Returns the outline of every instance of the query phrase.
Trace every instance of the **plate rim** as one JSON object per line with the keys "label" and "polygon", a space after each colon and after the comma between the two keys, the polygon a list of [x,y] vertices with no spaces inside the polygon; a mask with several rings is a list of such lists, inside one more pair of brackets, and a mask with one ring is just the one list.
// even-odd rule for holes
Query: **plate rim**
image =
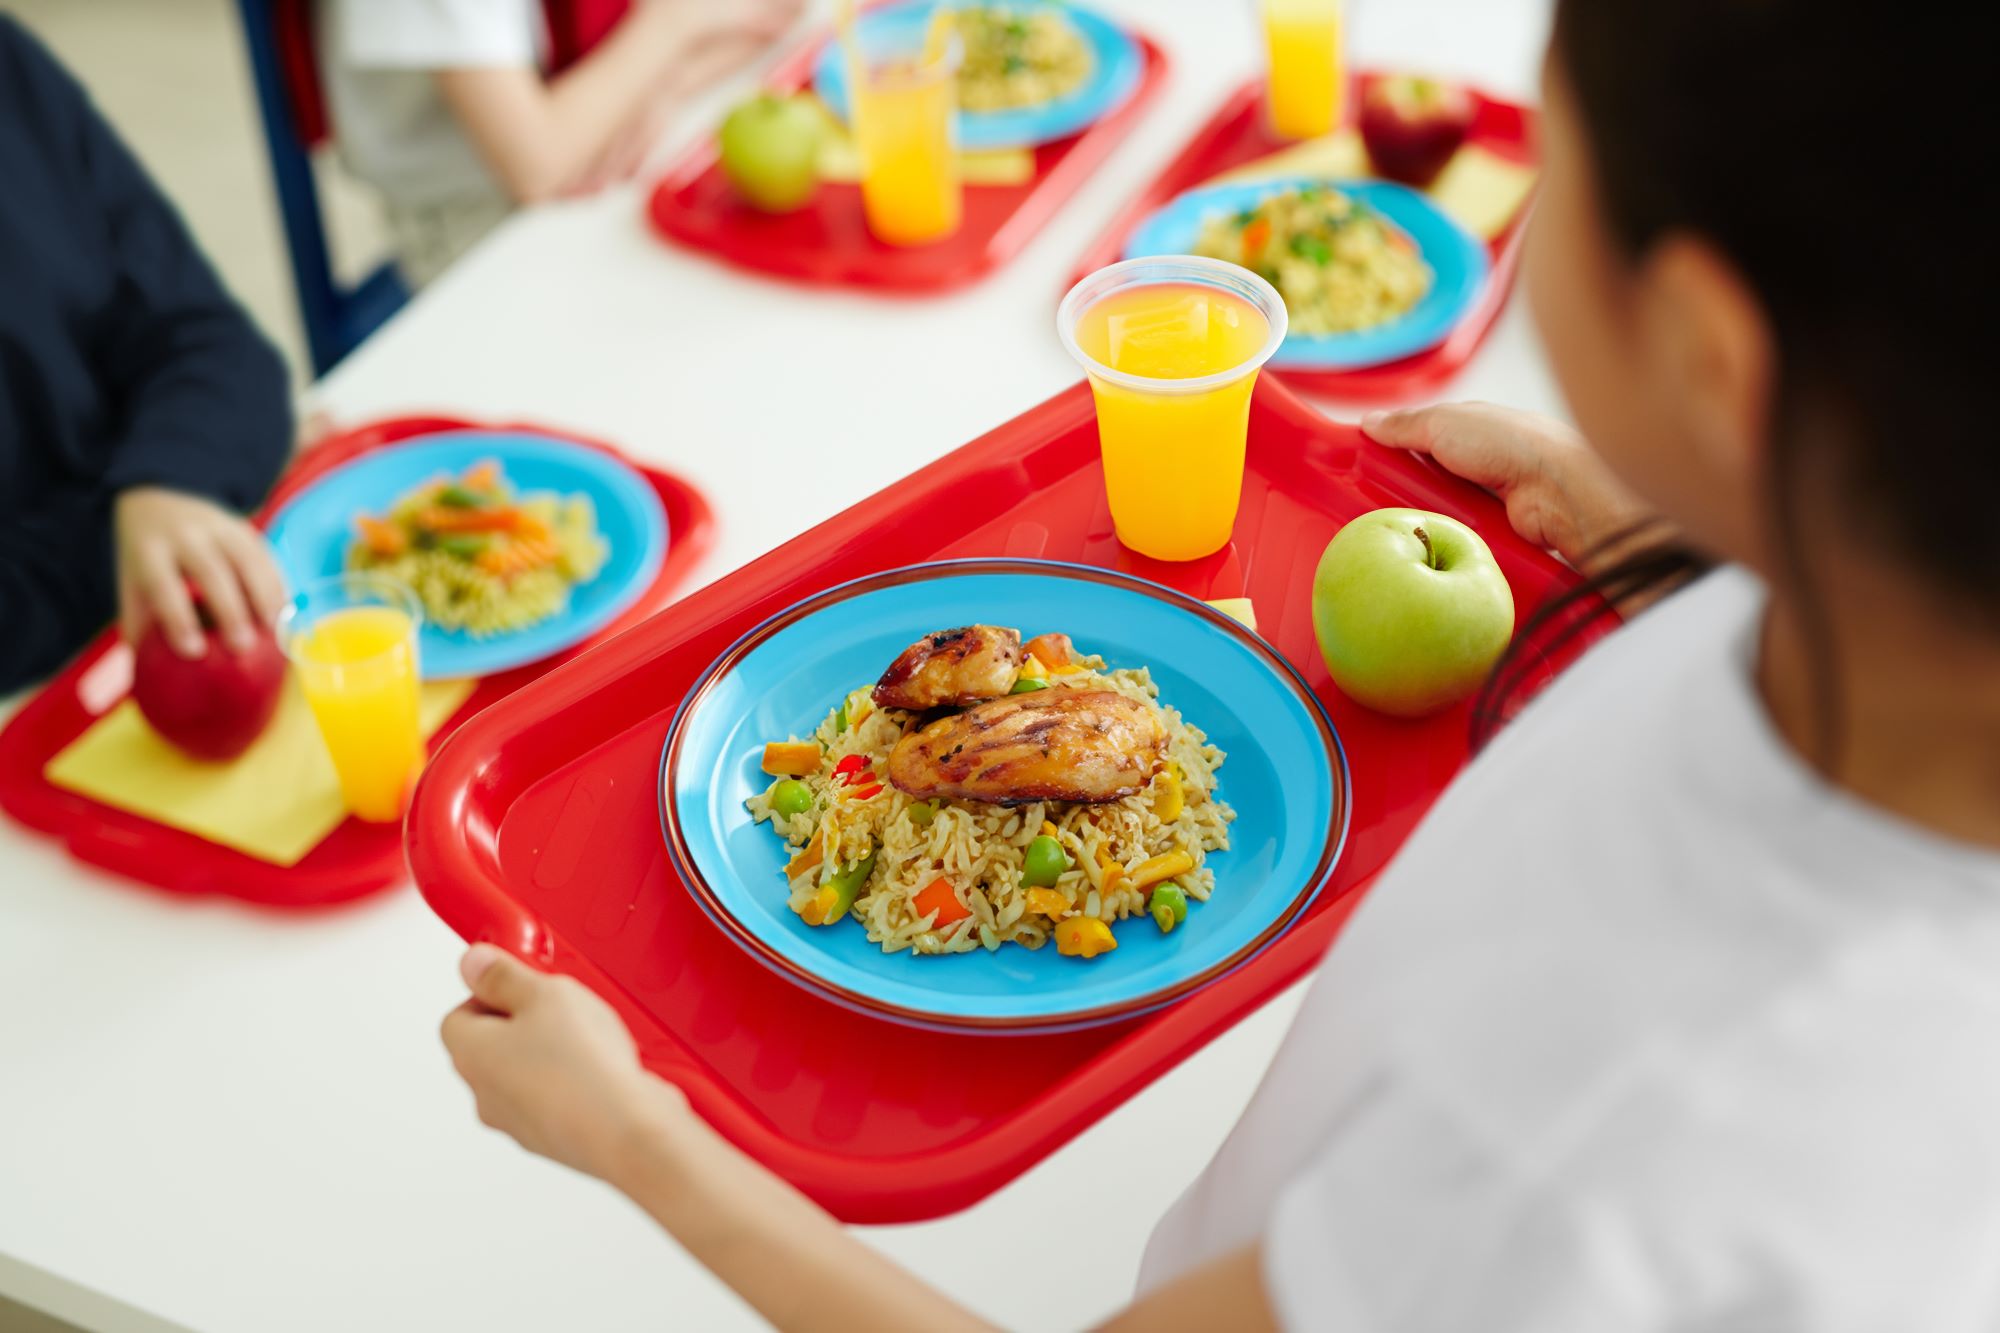
{"label": "plate rim", "polygon": [[[1123,22],[1088,5],[1065,0],[1027,0],[1032,5],[1087,19],[1121,43],[1122,75],[1115,71],[1106,84],[1105,105],[1087,120],[1057,132],[1035,130],[1026,135],[1001,136],[990,142],[974,142],[967,132],[996,122],[998,118],[1033,113],[1063,98],[1036,106],[980,111],[955,110],[960,152],[1003,152],[1013,150],[1033,150],[1080,136],[1122,109],[1144,84],[1147,59],[1144,46],[1136,32]],[[828,111],[851,130],[851,93],[841,75],[841,97],[838,104],[821,76],[839,48],[839,35],[829,33],[813,56],[805,85],[825,104]],[[904,10],[971,7],[970,0],[890,0],[861,12],[860,21],[865,23],[872,17]]]}
{"label": "plate rim", "polygon": [[[1015,557],[971,557],[903,565],[842,581],[785,606],[746,630],[706,667],[677,705],[662,749],[656,782],[656,803],[669,862],[687,892],[722,932],[760,964],[813,995],[869,1016],[930,1030],[993,1035],[1041,1035],[1096,1027],[1153,1012],[1217,982],[1251,962],[1293,927],[1326,889],[1344,853],[1352,825],[1352,774],[1345,748],[1330,715],[1301,673],[1263,637],[1200,599],[1151,579],[1078,562]],[[1217,626],[1266,663],[1280,682],[1306,704],[1316,736],[1331,761],[1330,823],[1315,865],[1289,903],[1247,944],[1200,971],[1135,998],[1049,1015],[1009,1017],[946,1014],[883,1000],[834,984],[780,953],[726,907],[701,872],[683,835],[672,785],[689,721],[718,680],[772,634],[810,615],[870,590],[965,574],[1025,574],[1101,583],[1151,596]]]}
{"label": "plate rim", "polygon": [[[1371,329],[1339,334],[1304,334],[1290,331],[1269,364],[1272,370],[1331,373],[1371,369],[1425,354],[1450,339],[1477,306],[1492,278],[1493,264],[1489,246],[1454,219],[1424,192],[1396,182],[1371,177],[1287,175],[1261,179],[1210,181],[1180,190],[1140,219],[1119,249],[1120,259],[1143,257],[1134,254],[1134,241],[1163,216],[1181,206],[1183,201],[1206,194],[1255,189],[1273,191],[1310,186],[1322,186],[1351,193],[1392,195],[1425,209],[1452,232],[1466,261],[1465,292],[1438,335],[1413,348],[1392,348],[1387,354],[1362,351],[1359,357],[1314,355],[1317,340],[1393,330],[1402,317]],[[1312,356],[1309,360],[1297,359],[1300,353]]]}
{"label": "plate rim", "polygon": [[[469,670],[434,674],[420,661],[419,677],[424,681],[482,679],[541,663],[570,651],[602,631],[640,601],[661,572],[673,539],[671,522],[650,478],[635,464],[610,449],[535,430],[500,427],[464,426],[413,436],[333,465],[290,497],[271,515],[264,532],[268,540],[316,492],[349,472],[386,463],[423,449],[463,443],[465,437],[522,441],[562,454],[581,455],[631,479],[633,495],[643,495],[647,547],[627,589],[610,599],[594,618],[598,623],[586,625],[566,643],[524,657],[515,652]],[[507,636],[495,635],[483,642],[466,640],[470,649],[488,645],[504,646]],[[530,624],[512,633],[524,633],[538,627]],[[424,629],[433,629],[427,618]]]}

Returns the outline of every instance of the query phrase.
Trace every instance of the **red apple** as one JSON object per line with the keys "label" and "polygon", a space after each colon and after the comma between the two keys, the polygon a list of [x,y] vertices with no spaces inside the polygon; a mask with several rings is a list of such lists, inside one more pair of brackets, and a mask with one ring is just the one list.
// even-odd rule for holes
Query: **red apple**
{"label": "red apple", "polygon": [[1475,116],[1475,102],[1466,89],[1453,83],[1412,75],[1388,75],[1372,81],[1362,95],[1358,127],[1372,164],[1381,176],[1417,187],[1427,186],[1435,180],[1465,140]]}
{"label": "red apple", "polygon": [[174,652],[157,622],[149,628],[135,648],[132,696],[143,716],[163,738],[194,758],[215,761],[234,759],[264,732],[277,708],[287,665],[270,629],[260,626],[249,649],[239,652],[229,647],[204,608],[200,608],[206,644],[203,656],[187,660]]}

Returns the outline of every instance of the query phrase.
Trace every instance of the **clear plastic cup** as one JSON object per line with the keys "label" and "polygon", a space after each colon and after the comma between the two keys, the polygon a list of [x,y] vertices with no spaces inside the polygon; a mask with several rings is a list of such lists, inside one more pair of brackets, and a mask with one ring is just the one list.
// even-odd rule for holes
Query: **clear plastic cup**
{"label": "clear plastic cup", "polygon": [[419,703],[418,632],[423,620],[419,600],[407,586],[381,575],[351,573],[314,581],[299,592],[279,618],[278,640],[293,666],[334,765],[348,811],[366,822],[391,822],[401,819],[424,760]]}
{"label": "clear plastic cup", "polygon": [[1279,138],[1310,139],[1329,135],[1340,125],[1345,98],[1341,0],[1258,0],[1265,32],[1268,62],[1267,107],[1271,128]]}
{"label": "clear plastic cup", "polygon": [[957,77],[963,47],[955,34],[928,52],[926,30],[910,24],[863,24],[849,37],[847,48],[853,129],[862,169],[860,186],[869,232],[888,245],[913,246],[938,242],[957,232],[962,222],[963,194],[956,137]]}
{"label": "clear plastic cup", "polygon": [[1120,541],[1137,552],[1162,560],[1185,561],[1209,555],[1228,544],[1241,497],[1250,399],[1258,371],[1283,342],[1288,324],[1283,299],[1265,279],[1237,265],[1205,257],[1165,256],[1128,260],[1092,273],[1069,291],[1057,314],[1062,343],[1087,373],[1093,389],[1109,506]]}

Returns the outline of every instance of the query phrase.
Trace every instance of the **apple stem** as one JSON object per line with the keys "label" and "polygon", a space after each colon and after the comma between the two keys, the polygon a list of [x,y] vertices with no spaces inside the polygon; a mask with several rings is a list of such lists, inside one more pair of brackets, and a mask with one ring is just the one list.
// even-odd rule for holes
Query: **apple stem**
{"label": "apple stem", "polygon": [[1431,540],[1423,526],[1419,525],[1413,529],[1413,533],[1424,546],[1426,566],[1437,570],[1436,552]]}

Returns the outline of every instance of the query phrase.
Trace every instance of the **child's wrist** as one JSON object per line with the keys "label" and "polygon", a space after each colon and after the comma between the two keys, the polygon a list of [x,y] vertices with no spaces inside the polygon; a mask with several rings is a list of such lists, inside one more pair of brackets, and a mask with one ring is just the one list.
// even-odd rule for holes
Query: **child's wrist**
{"label": "child's wrist", "polygon": [[679,1090],[652,1076],[643,1074],[617,1121],[603,1152],[604,1170],[594,1173],[630,1195],[638,1192],[649,1183],[669,1182],[679,1174],[689,1127],[702,1128]]}

